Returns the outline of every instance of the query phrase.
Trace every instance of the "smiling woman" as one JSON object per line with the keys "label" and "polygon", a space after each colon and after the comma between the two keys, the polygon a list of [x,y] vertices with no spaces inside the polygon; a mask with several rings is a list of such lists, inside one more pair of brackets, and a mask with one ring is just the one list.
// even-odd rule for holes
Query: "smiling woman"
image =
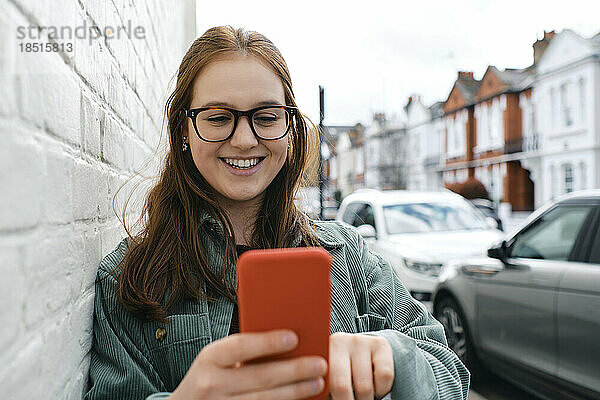
{"label": "smiling woman", "polygon": [[[412,298],[392,270],[389,263],[369,250],[357,231],[338,223],[309,220],[293,203],[310,160],[318,153],[318,137],[311,124],[297,108],[286,63],[276,47],[263,35],[229,27],[212,28],[194,42],[181,62],[176,87],[166,106],[170,146],[158,184],[149,192],[144,209],[146,224],[139,234],[124,239],[101,263],[96,284],[94,339],[90,369],[90,386],[85,399],[240,399],[284,399],[321,398],[370,400],[390,394],[392,399],[467,399],[469,372],[448,347],[442,327],[421,304]],[[288,352],[297,345],[296,333],[286,330],[252,333],[238,333],[235,263],[239,254],[250,248],[264,249],[318,245],[332,255],[329,360],[314,355],[247,365],[245,361]],[[329,381],[329,393],[324,393],[326,375]]]}
{"label": "smiling woman", "polygon": [[[194,125],[191,117],[185,127],[185,133],[189,140],[191,152],[196,167],[211,187],[215,189],[221,200],[229,199],[237,202],[239,207],[246,209],[257,209],[262,202],[265,190],[282,168],[287,156],[288,143],[292,140],[284,135],[288,130],[290,119],[285,108],[263,108],[259,105],[285,106],[285,96],[281,80],[270,68],[254,56],[235,54],[211,63],[196,77],[193,87],[191,108],[203,110],[198,113]],[[216,108],[205,110],[211,104],[220,104],[236,109],[248,110],[258,106],[242,119],[230,110]],[[248,244],[250,238],[244,238],[241,231],[236,233],[243,244]],[[258,131],[270,137],[259,138]],[[207,140],[224,140],[219,142],[207,142]]]}

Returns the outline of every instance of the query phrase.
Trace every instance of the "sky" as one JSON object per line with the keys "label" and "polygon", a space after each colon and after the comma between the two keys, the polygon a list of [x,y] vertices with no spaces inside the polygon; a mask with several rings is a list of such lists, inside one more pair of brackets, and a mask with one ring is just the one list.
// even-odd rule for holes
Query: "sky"
{"label": "sky", "polygon": [[545,31],[570,29],[587,38],[600,32],[600,0],[550,0],[543,2],[523,0],[483,1],[470,0],[446,1],[311,1],[217,1],[197,0],[197,31],[199,36],[212,26],[230,25],[260,32],[274,42],[283,55],[290,71],[297,103],[301,110],[317,124],[319,117],[318,85],[325,87],[325,125],[354,125],[357,121],[369,126],[374,112],[384,112],[389,116],[400,115],[410,95],[417,94],[426,105],[446,100],[458,71],[473,71],[476,79],[480,80],[489,64],[501,68],[525,68],[533,62],[532,45]]}

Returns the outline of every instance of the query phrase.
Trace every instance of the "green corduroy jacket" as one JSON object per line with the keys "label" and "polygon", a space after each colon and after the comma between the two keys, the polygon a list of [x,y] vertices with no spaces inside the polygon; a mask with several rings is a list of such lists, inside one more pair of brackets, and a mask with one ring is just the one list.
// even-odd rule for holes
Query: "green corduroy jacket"
{"label": "green corduroy jacket", "polygon": [[[467,399],[470,374],[458,357],[448,347],[442,325],[429,313],[425,306],[411,297],[408,291],[393,272],[389,263],[377,254],[369,250],[365,242],[355,229],[337,222],[311,221],[311,227],[321,244],[332,256],[331,279],[332,293],[330,332],[367,333],[383,337],[389,342],[393,350],[395,374],[391,396],[393,400]],[[223,297],[212,303],[185,301],[177,305],[168,316],[170,323],[142,322],[134,317],[121,306],[116,297],[116,280],[109,274],[124,256],[128,245],[125,237],[112,252],[103,258],[97,273],[93,327],[94,340],[91,355],[88,389],[84,399],[154,400],[167,398],[180,382],[194,359],[205,345],[228,335],[234,303]],[[209,250],[209,259],[217,273],[222,267],[223,251],[209,243],[222,243],[222,230],[216,221],[207,216],[201,222],[209,224],[213,240],[203,239]],[[302,241],[299,236],[294,242],[296,246]],[[231,277],[235,283],[235,267]]]}

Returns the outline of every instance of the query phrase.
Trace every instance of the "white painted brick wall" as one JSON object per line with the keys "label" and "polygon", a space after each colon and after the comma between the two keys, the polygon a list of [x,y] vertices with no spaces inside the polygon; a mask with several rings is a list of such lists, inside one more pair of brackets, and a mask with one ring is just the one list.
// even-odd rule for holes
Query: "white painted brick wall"
{"label": "white painted brick wall", "polygon": [[[113,198],[121,186],[137,171],[146,176],[156,174],[164,150],[157,149],[168,87],[184,53],[195,37],[195,0],[152,1],[130,0],[0,0],[0,174],[0,399],[80,399],[86,387],[92,338],[91,334],[95,273],[101,258],[112,250],[125,233],[113,210]],[[72,43],[74,52],[25,53],[20,50],[20,43],[49,42],[47,37],[18,39],[18,26],[91,26],[95,23],[98,27],[127,25],[145,28],[145,38],[57,39],[56,43]],[[117,194],[117,209],[119,213],[134,184],[133,180]],[[137,194],[136,210],[140,210],[142,192]]]}

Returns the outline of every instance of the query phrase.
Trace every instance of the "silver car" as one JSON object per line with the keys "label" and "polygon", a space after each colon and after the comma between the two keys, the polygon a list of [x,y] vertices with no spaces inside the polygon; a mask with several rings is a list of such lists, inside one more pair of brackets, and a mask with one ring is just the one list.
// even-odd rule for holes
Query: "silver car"
{"label": "silver car", "polygon": [[419,191],[361,189],[345,197],[338,211],[337,220],[357,227],[358,232],[363,236],[371,249],[381,255],[390,262],[395,272],[414,298],[421,301],[432,311],[431,296],[437,284],[440,272],[444,270],[446,261],[455,257],[465,257],[475,255],[484,255],[489,246],[503,237],[503,233],[495,228],[495,221],[486,221],[485,217],[470,203],[458,194],[446,190],[437,192]]}
{"label": "silver car", "polygon": [[445,327],[449,344],[471,371],[474,379],[482,377],[485,369],[498,374],[539,397],[551,399],[600,399],[600,190],[570,194],[537,210],[513,233],[508,235],[503,241],[489,249],[487,257],[475,257],[451,262],[441,275],[433,300],[434,314]]}

